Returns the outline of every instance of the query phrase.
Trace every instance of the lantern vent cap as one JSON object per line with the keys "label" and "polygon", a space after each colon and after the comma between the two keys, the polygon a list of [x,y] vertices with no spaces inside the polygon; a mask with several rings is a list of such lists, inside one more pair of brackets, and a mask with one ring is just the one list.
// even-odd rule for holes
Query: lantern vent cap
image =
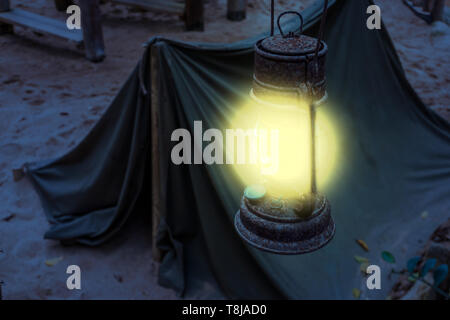
{"label": "lantern vent cap", "polygon": [[274,35],[276,36],[269,37],[265,39],[261,42],[261,49],[267,52],[274,54],[290,56],[297,56],[310,54],[314,52],[316,48],[317,44],[317,39],[315,38],[303,35],[287,37],[283,37],[282,35]]}

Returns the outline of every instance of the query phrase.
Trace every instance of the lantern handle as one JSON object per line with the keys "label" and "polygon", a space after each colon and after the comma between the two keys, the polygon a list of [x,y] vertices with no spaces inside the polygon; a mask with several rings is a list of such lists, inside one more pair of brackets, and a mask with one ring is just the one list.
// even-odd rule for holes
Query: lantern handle
{"label": "lantern handle", "polygon": [[298,36],[293,32],[292,31],[287,34],[284,34],[284,33],[281,26],[281,18],[285,15],[289,14],[293,14],[297,15],[300,19],[301,24],[300,25],[299,34],[302,34],[303,30],[304,21],[303,17],[299,12],[295,11],[285,11],[278,16],[278,18],[277,22],[280,33],[283,38]]}

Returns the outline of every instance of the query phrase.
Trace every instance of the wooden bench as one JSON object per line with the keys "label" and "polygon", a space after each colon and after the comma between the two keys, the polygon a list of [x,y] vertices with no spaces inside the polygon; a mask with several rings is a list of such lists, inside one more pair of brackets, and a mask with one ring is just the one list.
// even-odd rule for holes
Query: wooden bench
{"label": "wooden bench", "polygon": [[[90,60],[94,62],[102,61],[105,57],[105,53],[102,29],[101,25],[99,4],[99,0],[79,0],[79,4],[81,9],[81,14],[82,30],[69,30],[65,21],[60,21],[55,19],[42,16],[25,10],[11,8],[9,0],[0,0],[0,33],[13,33],[13,25],[18,25],[36,30],[73,41],[77,43],[84,43],[86,56]],[[54,2],[59,6],[61,3],[59,0]]]}
{"label": "wooden bench", "polygon": [[[22,9],[10,8],[10,0],[0,0],[0,34],[9,33],[13,33],[13,26],[17,25],[53,35],[79,43],[84,43],[86,57],[93,62],[97,62],[102,61],[105,57],[105,49],[101,21],[100,3],[106,2],[103,0],[78,0],[77,4],[80,6],[82,30],[69,30],[66,25],[66,21],[61,21],[40,15]],[[184,17],[187,30],[191,30],[204,31],[204,0],[110,0],[110,1],[121,4],[140,8],[151,11],[165,12],[179,15]],[[227,15],[228,19],[236,21],[245,19],[246,12],[247,0],[228,0]],[[73,4],[73,0],[54,0],[57,10],[62,11],[66,11],[69,6]]]}
{"label": "wooden bench", "polygon": [[[204,27],[204,19],[203,15],[204,5],[204,0],[108,0],[112,2],[132,7],[135,7],[150,11],[174,14],[185,18],[186,30],[192,30],[203,31]],[[73,0],[55,0],[55,3],[58,10],[65,11],[69,5],[73,4]],[[106,3],[106,0],[101,0],[100,3]]]}

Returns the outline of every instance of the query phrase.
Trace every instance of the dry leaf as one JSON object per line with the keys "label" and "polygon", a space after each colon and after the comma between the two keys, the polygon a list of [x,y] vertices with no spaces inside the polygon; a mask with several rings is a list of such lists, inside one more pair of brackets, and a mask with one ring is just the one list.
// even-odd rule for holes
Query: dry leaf
{"label": "dry leaf", "polygon": [[355,288],[352,290],[353,297],[356,299],[359,299],[361,294],[361,291],[359,289]]}
{"label": "dry leaf", "polygon": [[354,258],[357,262],[361,264],[363,263],[367,263],[370,261],[367,258],[356,255],[355,254]]}
{"label": "dry leaf", "polygon": [[2,217],[2,221],[8,222],[16,216],[17,215],[13,213],[3,218]]}
{"label": "dry leaf", "polygon": [[364,250],[368,252],[369,250],[369,248],[367,244],[362,240],[356,240],[356,241]]}
{"label": "dry leaf", "polygon": [[113,277],[120,283],[124,282],[123,281],[123,277],[119,274],[113,274]]}
{"label": "dry leaf", "polygon": [[367,268],[369,267],[369,263],[368,262],[366,263],[362,263],[360,266],[360,268],[361,272],[365,274],[365,275],[369,274],[367,272]]}
{"label": "dry leaf", "polygon": [[64,259],[63,258],[61,255],[61,257],[57,257],[52,259],[49,259],[45,261],[45,264],[50,267],[55,265]]}

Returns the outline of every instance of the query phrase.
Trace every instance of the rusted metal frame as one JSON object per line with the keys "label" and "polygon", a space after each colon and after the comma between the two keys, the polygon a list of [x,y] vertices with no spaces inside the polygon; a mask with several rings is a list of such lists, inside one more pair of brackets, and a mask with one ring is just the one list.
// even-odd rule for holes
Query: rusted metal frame
{"label": "rusted metal frame", "polygon": [[[316,195],[317,191],[316,156],[315,127],[316,112],[315,107],[316,92],[318,88],[316,83],[309,83],[310,99],[311,100],[309,109],[310,115],[311,139],[311,193]],[[319,70],[319,54],[321,47],[325,27],[328,8],[328,0],[324,0],[324,7],[321,20],[314,57],[313,81],[318,78]],[[298,15],[301,21],[300,34],[303,32],[303,18],[301,14],[295,11],[286,11],[279,15],[277,22],[280,33],[282,37],[294,37],[293,31],[286,35],[282,30],[280,21],[283,16],[287,14],[294,14]],[[271,36],[275,35],[274,34],[274,0],[271,0]],[[305,69],[305,81],[308,82],[308,70],[309,60],[307,56],[305,56],[306,60]],[[303,96],[299,94],[299,99]],[[303,90],[298,91],[302,92]]]}
{"label": "rusted metal frame", "polygon": [[328,8],[328,0],[324,0],[324,7],[322,15],[321,21],[318,38],[317,41],[316,52],[315,50],[316,56],[316,62],[318,62],[318,54],[320,50],[321,43],[323,39],[326,21],[327,14]]}
{"label": "rusted metal frame", "polygon": [[[317,194],[317,183],[316,160],[316,135],[315,137],[316,129],[316,104],[314,100],[316,99],[316,84],[314,83],[311,89],[311,100],[309,108],[310,116],[311,143],[311,192],[313,195]],[[319,53],[322,41],[324,34],[325,27],[328,8],[328,0],[324,0],[324,5],[319,32],[315,53],[314,72],[313,80],[317,77],[319,73]]]}
{"label": "rusted metal frame", "polygon": [[274,0],[271,0],[271,36],[274,36],[274,27],[275,11],[275,4]]}
{"label": "rusted metal frame", "polygon": [[316,110],[315,105],[312,101],[309,106],[310,119],[310,123],[311,145],[311,192],[313,195],[317,194],[316,165],[316,134],[315,136],[316,130]]}

